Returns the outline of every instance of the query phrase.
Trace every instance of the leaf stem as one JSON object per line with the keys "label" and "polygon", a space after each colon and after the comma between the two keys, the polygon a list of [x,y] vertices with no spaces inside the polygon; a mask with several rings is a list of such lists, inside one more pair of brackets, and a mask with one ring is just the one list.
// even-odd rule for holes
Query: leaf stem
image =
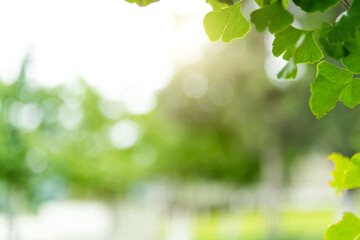
{"label": "leaf stem", "polygon": [[349,2],[346,0],[340,0],[341,3],[343,7],[347,10],[349,10],[351,6]]}

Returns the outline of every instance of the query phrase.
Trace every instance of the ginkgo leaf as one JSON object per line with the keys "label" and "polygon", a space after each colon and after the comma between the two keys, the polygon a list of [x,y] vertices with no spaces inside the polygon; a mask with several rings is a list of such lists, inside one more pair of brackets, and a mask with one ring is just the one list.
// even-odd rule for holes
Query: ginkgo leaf
{"label": "ginkgo leaf", "polygon": [[340,99],[344,104],[345,105],[351,108],[353,108],[358,104],[360,103],[360,79],[357,79],[355,78],[345,87],[340,96]]}
{"label": "ginkgo leaf", "polygon": [[340,42],[349,41],[353,40],[356,36],[357,29],[360,27],[360,0],[355,0],[349,10],[343,14],[339,21],[335,24],[334,28],[329,32],[328,38],[330,42]]}
{"label": "ginkgo leaf", "polygon": [[333,28],[333,26],[329,24],[324,22],[325,23],[322,23],[321,29],[319,35],[319,41],[320,43],[323,47],[326,53],[330,56],[336,59],[340,59],[349,55],[349,52],[344,45],[344,43],[340,42],[330,42],[328,39],[328,34]]}
{"label": "ginkgo leaf", "polygon": [[319,11],[323,12],[327,9],[336,4],[339,3],[339,0],[293,0],[293,2],[303,10],[307,12],[312,12]]}
{"label": "ginkgo leaf", "polygon": [[328,113],[332,109],[336,106],[337,101],[338,101],[341,94],[345,87],[352,82],[353,78],[353,74],[345,69],[342,69],[334,66],[327,62],[323,61],[317,65],[317,75],[315,81],[311,85],[311,89],[312,95],[310,99],[310,105],[312,112],[317,116],[315,117],[320,118]]}
{"label": "ginkgo leaf", "polygon": [[284,9],[286,9],[290,1],[291,0],[282,0],[282,2]]}
{"label": "ginkgo leaf", "polygon": [[263,6],[264,0],[255,0],[255,1],[261,8]]}
{"label": "ginkgo leaf", "polygon": [[297,72],[297,65],[295,63],[293,58],[289,60],[289,61],[281,71],[277,74],[277,78],[282,79],[282,78],[285,79],[296,78]]}
{"label": "ginkgo leaf", "polygon": [[235,39],[244,37],[250,30],[250,25],[248,21],[243,17],[241,10],[241,1],[236,4],[230,7],[223,9],[219,11],[214,11],[207,14],[206,15],[203,21],[205,31],[211,41],[218,41],[222,36],[222,41],[228,43]]}
{"label": "ginkgo leaf", "polygon": [[326,23],[323,23],[320,32],[320,37],[319,39],[321,44],[324,48],[325,52],[330,56],[337,59],[341,59],[343,63],[351,72],[356,73],[360,73],[360,33],[356,34],[354,39],[344,41],[336,42],[330,42],[328,36],[331,31],[336,27]]}
{"label": "ginkgo leaf", "polygon": [[146,6],[152,3],[159,1],[160,0],[126,0],[126,1],[131,3],[135,3],[140,6]]}
{"label": "ginkgo leaf", "polygon": [[331,187],[335,188],[336,193],[340,193],[346,189],[352,189],[360,187],[360,153],[356,154],[350,159],[338,153],[333,153],[327,158],[334,162],[335,166],[334,172],[332,170],[333,179],[330,183]]}
{"label": "ginkgo leaf", "polygon": [[277,0],[255,0],[255,2],[260,6],[258,7],[262,7],[266,5],[270,4],[275,1]]}
{"label": "ginkgo leaf", "polygon": [[333,177],[333,180],[328,184],[335,189],[336,193],[340,194],[343,190],[345,187],[343,183],[345,176],[345,172],[349,169],[350,165],[350,159],[338,153],[332,153],[328,158],[328,159],[333,161],[335,168],[331,173]]}
{"label": "ginkgo leaf", "polygon": [[280,1],[277,1],[269,5],[267,5],[251,13],[251,20],[255,25],[256,29],[259,31],[264,31],[267,27],[271,33],[274,33],[282,30],[289,26],[292,22],[293,22],[294,18],[290,13],[285,10]]}
{"label": "ginkgo leaf", "polygon": [[206,0],[207,3],[211,5],[214,11],[218,11],[224,8],[228,7],[228,4],[217,0]]}
{"label": "ginkgo leaf", "polygon": [[343,57],[342,60],[343,64],[351,71],[355,73],[360,73],[360,33],[358,33],[354,39],[350,41],[346,41],[345,40],[344,45],[349,52],[349,54],[348,55]]}
{"label": "ginkgo leaf", "polygon": [[359,188],[360,186],[360,153],[353,155],[352,158],[350,160],[350,165],[345,174],[343,181],[343,185],[345,189],[350,189]]}
{"label": "ginkgo leaf", "polygon": [[[264,7],[262,6],[273,3],[279,0],[273,0],[269,1],[263,0],[255,0],[255,1],[260,7]],[[283,6],[284,9],[286,9],[290,1],[291,0],[281,0],[281,2]]]}
{"label": "ginkgo leaf", "polygon": [[313,63],[322,59],[323,55],[321,50],[315,41],[313,37],[313,31],[301,30],[290,26],[284,30],[275,34],[275,40],[274,38],[272,53],[277,57],[284,53],[283,57],[284,61],[293,58],[295,63]]}
{"label": "ginkgo leaf", "polygon": [[337,223],[330,226],[326,231],[325,236],[325,240],[357,240],[360,235],[360,219],[353,214],[351,213],[345,213],[343,219]]}

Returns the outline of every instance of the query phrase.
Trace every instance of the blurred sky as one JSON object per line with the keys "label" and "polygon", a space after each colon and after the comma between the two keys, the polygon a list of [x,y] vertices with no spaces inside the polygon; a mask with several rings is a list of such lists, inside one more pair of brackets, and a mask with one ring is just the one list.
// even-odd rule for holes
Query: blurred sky
{"label": "blurred sky", "polygon": [[132,113],[146,113],[155,106],[154,92],[165,86],[170,79],[176,63],[188,63],[201,58],[201,45],[208,42],[202,26],[202,17],[212,9],[204,1],[182,0],[161,0],[161,4],[155,3],[143,8],[121,0],[0,0],[0,78],[7,83],[14,81],[19,72],[22,61],[27,53],[31,54],[32,60],[28,70],[28,76],[35,84],[49,87],[64,83],[74,82],[80,78],[84,79],[102,93],[106,98],[120,100],[124,102],[126,108]]}

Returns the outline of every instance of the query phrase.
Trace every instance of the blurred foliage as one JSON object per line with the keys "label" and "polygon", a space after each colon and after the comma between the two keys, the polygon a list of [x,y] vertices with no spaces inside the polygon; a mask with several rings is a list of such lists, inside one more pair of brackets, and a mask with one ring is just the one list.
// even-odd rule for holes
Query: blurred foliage
{"label": "blurred foliage", "polygon": [[[214,180],[240,185],[258,182],[263,158],[275,146],[279,147],[282,160],[286,166],[284,174],[288,174],[291,164],[313,150],[326,152],[332,150],[351,155],[360,147],[360,130],[357,123],[359,113],[340,106],[330,113],[321,123],[312,116],[307,102],[310,95],[309,82],[315,71],[310,67],[301,81],[271,83],[262,68],[267,54],[263,38],[253,31],[247,39],[234,41],[227,45],[216,43],[204,48],[204,56],[197,63],[181,64],[167,88],[158,93],[158,105],[154,111],[144,115],[131,115],[121,103],[105,99],[81,80],[73,84],[52,89],[43,89],[32,85],[26,75],[26,70],[31,58],[26,58],[17,80],[13,84],[0,86],[1,105],[0,134],[0,179],[6,189],[16,189],[24,194],[33,207],[45,200],[64,197],[69,195],[79,197],[114,197],[124,194],[141,181],[163,179],[175,181]],[[136,128],[134,143],[118,147],[111,137],[119,124]]]}

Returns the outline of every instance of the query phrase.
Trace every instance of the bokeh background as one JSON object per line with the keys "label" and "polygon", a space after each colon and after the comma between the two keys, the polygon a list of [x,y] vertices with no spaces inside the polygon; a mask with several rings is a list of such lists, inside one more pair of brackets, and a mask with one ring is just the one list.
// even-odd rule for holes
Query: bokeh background
{"label": "bokeh background", "polygon": [[[202,26],[202,17],[212,9],[204,1],[182,0],[164,0],[144,8],[118,0],[11,0],[0,0],[0,7],[0,215],[0,239],[9,240],[268,240],[309,240],[322,239],[326,226],[340,219],[344,210],[358,211],[356,192],[348,192],[338,197],[328,185],[332,165],[325,157],[333,151],[351,155],[360,149],[359,111],[339,106],[321,120],[316,120],[309,109],[310,85],[315,75],[314,66],[301,66],[298,79],[292,81],[277,79],[276,75],[285,63],[271,55],[272,36],[252,31],[246,38],[234,41],[230,44],[212,43],[207,39]],[[304,14],[291,4],[288,9],[310,29],[320,27],[322,14]],[[342,9],[334,6],[325,16],[327,21],[333,22]],[[242,7],[245,14],[257,6],[251,1],[244,1]]]}

